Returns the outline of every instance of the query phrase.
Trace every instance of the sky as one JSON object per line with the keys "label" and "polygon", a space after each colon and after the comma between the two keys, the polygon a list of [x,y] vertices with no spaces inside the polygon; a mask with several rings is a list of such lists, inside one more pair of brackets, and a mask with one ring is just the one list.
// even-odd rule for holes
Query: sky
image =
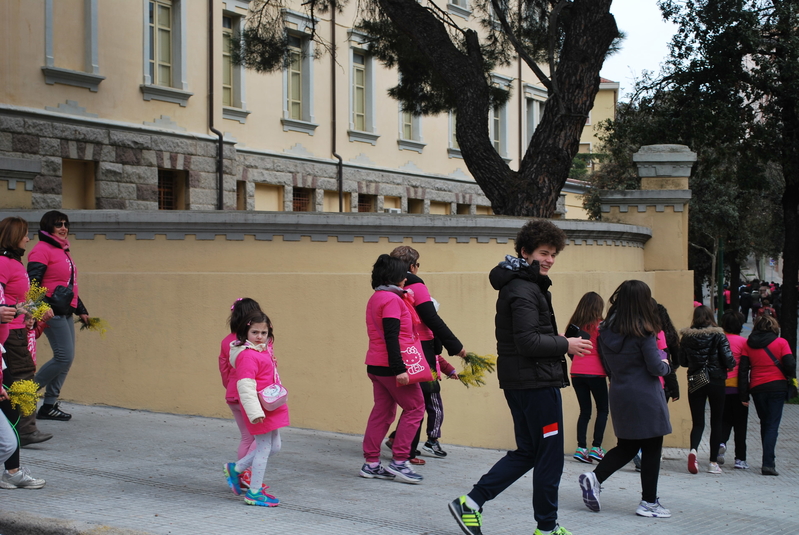
{"label": "sky", "polygon": [[616,19],[617,25],[627,36],[622,43],[620,51],[606,59],[600,74],[603,77],[620,83],[619,100],[627,100],[626,95],[632,91],[635,77],[640,77],[642,70],[659,71],[660,65],[668,54],[668,44],[677,29],[675,25],[663,21],[656,0],[613,0],[610,11]]}

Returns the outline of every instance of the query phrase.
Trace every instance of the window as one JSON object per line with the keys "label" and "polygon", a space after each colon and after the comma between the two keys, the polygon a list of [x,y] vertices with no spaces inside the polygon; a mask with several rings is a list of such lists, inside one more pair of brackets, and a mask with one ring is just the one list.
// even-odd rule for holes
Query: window
{"label": "window", "polygon": [[422,139],[421,132],[421,117],[410,112],[402,110],[400,106],[399,119],[399,133],[398,146],[400,150],[410,150],[422,153],[425,144]]}
{"label": "window", "polygon": [[440,202],[430,201],[429,213],[433,215],[451,215],[451,203]]}
{"label": "window", "polygon": [[151,82],[156,85],[171,86],[172,82],[172,3],[164,0],[157,0],[149,2],[149,71]]}
{"label": "window", "polygon": [[234,101],[233,97],[234,87],[233,66],[231,51],[231,44],[233,37],[233,19],[229,16],[222,16],[223,26],[223,38],[222,46],[223,50],[222,73],[222,80],[223,89],[222,94],[223,106],[234,107]]}
{"label": "window", "polygon": [[359,194],[358,199],[358,212],[375,212],[376,200],[376,196],[372,195],[363,194]]}
{"label": "window", "polygon": [[[508,141],[507,143],[508,130],[507,103],[503,105],[491,109],[489,119],[489,127],[490,135],[494,148],[500,156],[507,160],[508,158]],[[512,78],[496,74],[492,74],[492,80],[493,84],[509,92],[513,80]]]}
{"label": "window", "polygon": [[284,9],[283,12],[288,34],[289,56],[287,65],[283,72],[283,115],[282,122],[284,131],[294,131],[313,135],[318,125],[315,122],[313,106],[313,41],[307,37],[312,25],[313,20],[303,14]]}
{"label": "window", "polygon": [[314,208],[313,203],[313,190],[302,188],[293,188],[293,201],[292,210],[296,212],[304,212],[313,211]]}
{"label": "window", "polygon": [[350,30],[349,35],[352,46],[350,56],[351,74],[350,85],[350,96],[351,106],[349,136],[349,140],[367,143],[375,145],[379,136],[376,132],[375,119],[376,113],[374,89],[375,85],[374,60],[367,50],[366,35],[355,30]]}
{"label": "window", "polygon": [[186,198],[185,191],[186,175],[184,171],[171,170],[165,169],[158,169],[158,210],[181,210],[186,209]]}
{"label": "window", "polygon": [[524,93],[526,104],[525,131],[525,139],[528,146],[535,130],[540,123],[546,106],[547,92],[545,88],[535,86],[528,84],[524,84]]}
{"label": "window", "polygon": [[[323,200],[323,212],[339,212],[339,198],[338,191],[324,191]],[[351,193],[347,192],[344,192],[342,197],[343,212],[351,212]]]}
{"label": "window", "polygon": [[462,158],[460,148],[456,136],[457,119],[456,112],[452,111],[449,114],[449,137],[448,158]]}
{"label": "window", "polygon": [[424,214],[424,199],[412,199],[408,198],[408,213],[413,214]]}
{"label": "window", "polygon": [[254,209],[258,211],[284,211],[284,198],[283,194],[284,190],[283,186],[279,186],[262,183],[256,183],[254,190]]}
{"label": "window", "polygon": [[186,59],[186,11],[184,4],[186,0],[144,0],[144,82],[140,87],[144,100],[158,100],[180,104],[185,107],[191,94],[188,90]]}
{"label": "window", "polygon": [[447,4],[447,10],[450,14],[455,15],[468,20],[471,14],[471,10],[469,6],[468,0],[449,0]]}
{"label": "window", "polygon": [[247,210],[247,182],[243,180],[236,180],[236,210]]}
{"label": "window", "polygon": [[458,215],[467,215],[471,214],[471,206],[473,205],[468,204],[464,204],[458,203],[456,209]]}
{"label": "window", "polygon": [[[57,83],[86,88],[93,92],[98,92],[99,84],[106,78],[100,75],[98,45],[98,0],[87,0],[83,2],[83,11],[80,15],[83,21],[82,50],[74,47],[79,26],[75,24],[76,20],[75,3],[59,2],[54,6],[53,0],[44,1],[45,16],[44,31],[45,64],[42,68],[46,83],[52,85]],[[67,39],[69,44],[65,48],[63,38]],[[70,58],[70,52],[78,55]]]}

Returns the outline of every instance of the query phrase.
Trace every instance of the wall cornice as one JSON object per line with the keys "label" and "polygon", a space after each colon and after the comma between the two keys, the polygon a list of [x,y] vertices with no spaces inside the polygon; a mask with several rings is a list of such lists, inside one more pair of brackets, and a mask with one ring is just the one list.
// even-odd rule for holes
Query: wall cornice
{"label": "wall cornice", "polygon": [[613,206],[618,207],[620,212],[625,213],[632,207],[636,208],[638,212],[646,212],[648,207],[654,206],[657,212],[663,212],[666,207],[672,207],[675,212],[682,212],[691,198],[691,190],[628,190],[626,191],[603,191],[600,195],[602,213],[609,213]]}
{"label": "wall cornice", "polygon": [[[79,240],[93,239],[100,234],[111,240],[123,240],[129,234],[140,240],[152,240],[157,235],[165,235],[168,240],[182,240],[194,235],[196,240],[213,240],[220,235],[231,241],[241,241],[246,236],[254,236],[256,240],[270,241],[280,236],[283,241],[297,241],[307,236],[313,241],[325,242],[334,239],[340,242],[352,242],[359,237],[365,242],[376,242],[383,238],[397,244],[410,237],[414,243],[422,243],[431,238],[441,244],[454,239],[459,243],[467,243],[473,239],[480,243],[506,243],[514,238],[527,219],[495,216],[438,216],[407,214],[360,214],[272,212],[200,211],[144,211],[76,210],[68,212],[75,238]],[[605,222],[569,220],[552,220],[567,233],[570,245],[600,245],[642,247],[653,234],[647,227]],[[14,215],[28,220],[32,233],[38,229],[38,222],[46,211],[40,210],[0,210],[0,219]]]}

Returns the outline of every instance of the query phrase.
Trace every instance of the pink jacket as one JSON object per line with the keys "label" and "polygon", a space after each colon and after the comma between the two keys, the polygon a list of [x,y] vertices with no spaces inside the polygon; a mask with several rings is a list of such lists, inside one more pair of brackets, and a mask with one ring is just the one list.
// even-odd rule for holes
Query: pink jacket
{"label": "pink jacket", "polygon": [[[67,250],[41,240],[33,247],[28,257],[29,265],[34,262],[42,264],[47,267],[40,285],[47,288],[47,296],[51,296],[57,286],[68,286],[72,269],[74,270],[73,283],[73,290],[74,296],[70,306],[77,308],[79,294],[78,281],[78,271]],[[68,241],[65,247],[69,248]]]}
{"label": "pink jacket", "polygon": [[[218,361],[223,387],[227,390],[230,379],[234,372],[234,370],[230,363],[230,344],[236,340],[236,335],[233,332],[222,339]],[[234,403],[238,403],[238,397],[236,394]]]}
{"label": "pink jacket", "polygon": [[[245,418],[245,424],[249,432],[253,435],[263,434],[290,425],[288,403],[272,411],[264,411],[257,397],[259,392],[275,382],[276,364],[273,357],[271,342],[262,352],[249,347],[232,346],[230,351],[231,359],[231,364],[235,370],[235,381],[229,381],[228,391],[231,385],[235,385]],[[263,416],[263,422],[257,424],[252,421]]]}
{"label": "pink jacket", "polygon": [[598,335],[598,322],[597,325],[591,326],[587,329],[590,334],[590,340],[593,346],[591,350],[588,354],[581,356],[575,356],[572,362],[571,369],[571,375],[607,376],[606,372],[598,354],[597,349],[598,345],[597,341]]}

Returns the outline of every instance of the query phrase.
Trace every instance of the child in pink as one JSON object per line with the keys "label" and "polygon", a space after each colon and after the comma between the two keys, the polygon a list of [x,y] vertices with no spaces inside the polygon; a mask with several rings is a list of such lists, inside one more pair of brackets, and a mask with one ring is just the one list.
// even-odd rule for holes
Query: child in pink
{"label": "child in pink", "polygon": [[[245,418],[242,412],[237,391],[235,387],[235,381],[231,382],[231,378],[234,378],[234,370],[230,363],[230,353],[231,343],[236,342],[236,333],[245,317],[252,312],[260,312],[261,308],[257,302],[250,298],[238,298],[231,307],[231,312],[228,322],[231,332],[222,340],[218,362],[223,386],[226,390],[226,401],[240,432],[241,437],[237,452],[237,460],[243,457],[255,448],[255,440],[246,427]],[[248,489],[252,471],[248,469],[241,473],[240,486]],[[229,384],[233,384],[233,388],[228,388]]]}
{"label": "child in pink", "polygon": [[236,340],[230,345],[230,363],[235,372],[235,381],[228,380],[228,393],[235,384],[247,429],[255,438],[255,448],[235,463],[227,463],[224,469],[227,481],[234,494],[241,494],[239,479],[241,472],[248,468],[252,468],[252,477],[250,487],[245,494],[244,501],[249,505],[273,507],[279,504],[279,500],[265,491],[267,487],[262,484],[269,456],[279,453],[281,446],[279,428],[289,426],[289,412],[286,404],[269,411],[264,411],[259,400],[259,392],[265,388],[280,381],[277,372],[277,364],[273,354],[273,331],[271,321],[262,311],[249,313],[244,319],[236,334]]}

